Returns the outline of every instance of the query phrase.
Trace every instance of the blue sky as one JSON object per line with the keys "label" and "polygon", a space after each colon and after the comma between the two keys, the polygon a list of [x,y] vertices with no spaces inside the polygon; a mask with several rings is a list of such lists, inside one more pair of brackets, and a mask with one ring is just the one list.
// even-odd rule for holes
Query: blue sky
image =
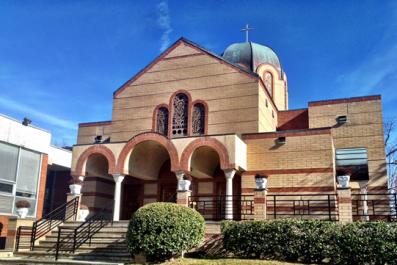
{"label": "blue sky", "polygon": [[397,1],[231,1],[54,1],[1,0],[0,5],[0,113],[19,119],[29,116],[35,125],[52,131],[55,144],[75,144],[78,122],[111,120],[112,93],[127,80],[149,63],[164,49],[183,36],[219,54],[231,43],[244,41],[244,35],[239,31],[248,22],[254,29],[250,35],[250,40],[272,47],[277,53],[288,76],[290,101],[290,109],[306,107],[308,101],[375,94],[382,94],[385,119],[396,117],[397,91]]}

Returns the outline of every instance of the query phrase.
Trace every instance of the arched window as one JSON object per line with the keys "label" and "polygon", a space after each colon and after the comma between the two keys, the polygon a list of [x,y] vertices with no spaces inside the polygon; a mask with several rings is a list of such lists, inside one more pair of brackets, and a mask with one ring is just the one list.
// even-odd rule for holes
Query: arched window
{"label": "arched window", "polygon": [[172,114],[173,112],[172,123],[172,136],[175,137],[179,137],[186,136],[188,132],[187,130],[188,122],[188,96],[182,93],[178,93],[173,100],[173,109]]}
{"label": "arched window", "polygon": [[192,121],[192,131],[193,135],[199,135],[204,134],[205,130],[205,109],[203,104],[199,103],[198,103],[193,106]]}
{"label": "arched window", "polygon": [[273,87],[273,77],[271,73],[269,72],[265,72],[264,74],[264,78],[263,78],[265,86],[265,87],[271,96],[274,96],[272,95]]}
{"label": "arched window", "polygon": [[167,136],[168,134],[168,109],[164,107],[160,107],[157,112],[157,127],[156,125],[157,132],[163,135]]}

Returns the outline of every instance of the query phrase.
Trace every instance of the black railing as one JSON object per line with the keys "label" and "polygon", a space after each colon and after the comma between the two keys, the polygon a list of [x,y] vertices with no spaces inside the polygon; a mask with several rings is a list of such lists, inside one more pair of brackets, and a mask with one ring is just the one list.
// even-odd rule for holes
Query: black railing
{"label": "black railing", "polygon": [[308,219],[314,219],[336,221],[338,220],[337,199],[336,194],[279,194],[275,195],[267,195],[267,219],[291,218],[295,218],[303,220]]}
{"label": "black railing", "polygon": [[112,201],[103,208],[98,212],[89,218],[79,226],[75,228],[59,227],[55,252],[55,259],[57,260],[60,252],[68,252],[75,253],[76,250],[85,243],[88,242],[90,246],[91,244],[92,237],[104,227],[109,224],[113,224],[113,211],[109,210],[109,206],[113,206],[114,202]]}
{"label": "black railing", "polygon": [[397,221],[397,194],[381,193],[366,193],[361,194],[352,194],[352,205],[353,221],[375,221],[379,220],[388,221]]}
{"label": "black railing", "polygon": [[79,198],[77,197],[60,206],[42,218],[38,220],[33,223],[32,231],[31,244],[31,250],[34,250],[35,241],[57,227],[64,222],[72,218],[77,216],[78,206],[79,202]]}
{"label": "black railing", "polygon": [[79,198],[76,197],[68,202],[60,206],[40,219],[33,223],[32,227],[26,227],[18,228],[16,238],[16,244],[15,248],[17,252],[20,248],[20,245],[24,238],[29,237],[29,246],[30,250],[34,250],[36,240],[40,238],[45,235],[52,230],[57,227],[65,221],[70,219],[76,216],[78,208]]}
{"label": "black railing", "polygon": [[188,201],[189,207],[190,207],[196,210],[203,216],[205,220],[215,220],[213,221],[223,220],[227,218],[230,213],[231,215],[230,219],[237,220],[241,220],[252,219],[254,214],[253,210],[254,202],[252,195],[237,195],[229,196],[223,195],[219,196],[209,195],[204,195],[202,196],[190,196]]}
{"label": "black railing", "polygon": [[32,232],[32,227],[28,226],[19,226],[17,230],[16,236],[15,251],[20,251],[18,250],[22,247],[25,247],[30,249]]}

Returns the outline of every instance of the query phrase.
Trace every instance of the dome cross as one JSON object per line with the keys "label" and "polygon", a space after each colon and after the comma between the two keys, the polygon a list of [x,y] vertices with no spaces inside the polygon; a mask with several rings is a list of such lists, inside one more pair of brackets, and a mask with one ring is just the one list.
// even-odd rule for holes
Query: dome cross
{"label": "dome cross", "polygon": [[249,31],[253,30],[253,28],[250,28],[248,24],[246,24],[245,28],[241,29],[241,31],[245,31],[246,41],[247,43],[249,40]]}

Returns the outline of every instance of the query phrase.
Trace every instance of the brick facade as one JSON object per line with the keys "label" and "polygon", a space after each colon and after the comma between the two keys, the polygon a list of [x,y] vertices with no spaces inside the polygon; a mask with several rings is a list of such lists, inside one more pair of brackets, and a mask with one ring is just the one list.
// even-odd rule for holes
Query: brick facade
{"label": "brick facade", "polygon": [[[238,189],[235,194],[253,195],[255,187],[255,174],[264,174],[268,176],[268,194],[286,193],[293,194],[336,193],[335,150],[341,148],[365,148],[368,152],[369,190],[385,191],[387,187],[381,102],[380,96],[376,96],[309,102],[307,109],[288,110],[288,90],[286,74],[279,72],[274,66],[263,64],[254,73],[230,63],[182,38],[114,93],[112,121],[80,124],[77,144],[74,149],[72,170],[78,175],[85,175],[84,165],[92,154],[102,154],[107,161],[108,169],[101,178],[107,178],[111,182],[110,174],[135,174],[134,178],[141,180],[142,195],[139,199],[144,204],[161,199],[162,185],[160,176],[164,170],[161,165],[168,163],[170,167],[165,175],[173,177],[182,171],[193,182],[192,194],[215,195],[224,194],[225,177],[222,170],[233,169],[238,170]],[[173,98],[178,93],[184,93],[188,99],[187,137],[172,138],[171,129],[173,118]],[[192,107],[197,101],[205,105],[205,133],[201,136],[191,136]],[[168,125],[168,135],[164,136],[156,133],[156,118],[159,107],[165,107],[169,110]],[[112,196],[110,192],[104,197],[103,187],[94,187],[87,183],[86,193],[90,200],[104,200]],[[273,87],[271,93],[265,87],[262,77],[267,70],[273,77]],[[92,144],[96,135],[110,138],[110,142],[102,144]],[[197,149],[207,147],[208,159],[203,158],[197,159]],[[342,125],[337,124],[337,116],[347,116],[347,123]],[[142,155],[132,156],[139,145]],[[212,170],[197,172],[204,166]],[[351,183],[356,188],[363,183]],[[279,142],[282,137],[286,142]],[[193,158],[197,162],[192,165]]]}

